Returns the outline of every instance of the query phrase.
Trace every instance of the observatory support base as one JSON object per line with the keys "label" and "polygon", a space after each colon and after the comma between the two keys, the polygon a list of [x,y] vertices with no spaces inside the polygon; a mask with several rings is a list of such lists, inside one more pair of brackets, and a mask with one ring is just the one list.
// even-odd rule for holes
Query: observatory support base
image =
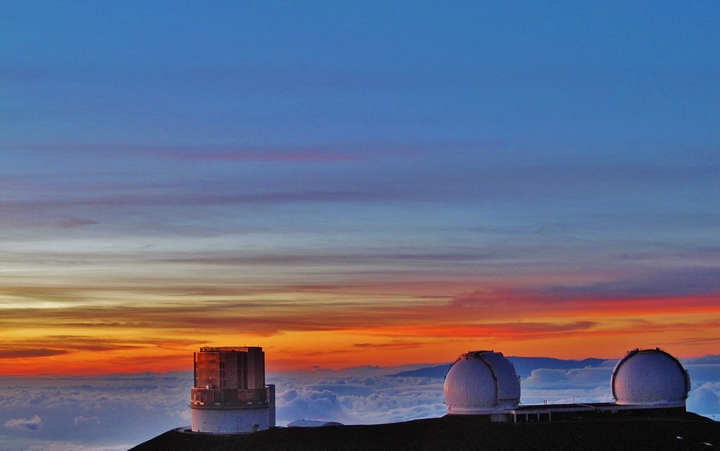
{"label": "observatory support base", "polygon": [[191,407],[191,430],[195,432],[218,433],[222,434],[235,433],[248,433],[268,429],[274,425],[274,415],[271,415],[272,407],[231,409],[225,408],[219,409]]}

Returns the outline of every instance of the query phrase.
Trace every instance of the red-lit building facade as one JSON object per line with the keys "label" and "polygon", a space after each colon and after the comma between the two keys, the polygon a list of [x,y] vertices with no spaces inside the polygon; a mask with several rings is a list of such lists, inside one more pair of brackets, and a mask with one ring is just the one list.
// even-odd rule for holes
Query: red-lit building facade
{"label": "red-lit building facade", "polygon": [[275,427],[275,385],[265,385],[265,355],[261,347],[204,347],[194,354],[194,386],[191,390],[191,400],[190,405],[192,416],[191,430],[198,432],[232,433],[237,432],[249,432]]}

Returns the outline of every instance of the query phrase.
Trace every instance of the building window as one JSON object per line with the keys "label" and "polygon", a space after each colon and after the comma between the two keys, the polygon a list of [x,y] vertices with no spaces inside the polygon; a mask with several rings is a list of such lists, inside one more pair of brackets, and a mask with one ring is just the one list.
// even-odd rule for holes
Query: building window
{"label": "building window", "polygon": [[226,385],[225,363],[221,361],[219,364],[220,374],[219,373],[220,381],[220,388],[224,388]]}

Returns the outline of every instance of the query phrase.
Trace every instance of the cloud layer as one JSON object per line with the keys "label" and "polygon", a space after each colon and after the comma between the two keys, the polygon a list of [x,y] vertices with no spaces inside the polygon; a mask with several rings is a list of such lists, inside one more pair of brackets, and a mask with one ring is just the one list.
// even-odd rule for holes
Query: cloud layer
{"label": "cloud layer", "polygon": [[[30,449],[50,449],[78,451],[107,451],[128,448],[172,428],[187,425],[190,421],[188,402],[192,373],[113,375],[96,378],[79,377],[61,378],[0,378],[0,443],[4,449],[15,451]],[[282,426],[299,419],[335,421],[347,424],[373,424],[443,416],[446,412],[443,397],[443,377],[403,376],[407,371],[421,369],[423,364],[399,367],[357,367],[340,370],[318,369],[268,374],[268,383],[276,383],[278,424]],[[542,358],[522,358],[522,366],[529,374],[521,379],[521,404],[588,402],[611,402],[610,376],[616,361],[561,361]],[[691,377],[692,387],[687,403],[688,410],[713,418],[720,417],[720,357],[712,355],[701,358],[681,360]]]}

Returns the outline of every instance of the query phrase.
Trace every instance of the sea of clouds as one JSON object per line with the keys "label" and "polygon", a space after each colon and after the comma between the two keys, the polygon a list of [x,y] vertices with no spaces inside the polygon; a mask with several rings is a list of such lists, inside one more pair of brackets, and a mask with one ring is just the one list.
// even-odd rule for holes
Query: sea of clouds
{"label": "sea of clouds", "polygon": [[[0,377],[0,449],[11,451],[118,451],[127,449],[173,428],[190,424],[190,411],[187,406],[192,379],[192,372],[149,373],[92,377],[48,377],[22,378]],[[445,414],[442,389],[445,366],[429,371],[421,369],[433,365],[413,365],[401,367],[360,367],[337,370],[320,369],[268,374],[267,382],[276,384],[277,422],[281,426],[298,419],[337,421],[346,424],[372,424],[438,417]],[[522,404],[586,402],[612,402],[609,380],[616,361],[577,362],[524,359],[521,373]],[[687,405],[688,410],[716,419],[720,417],[720,356],[715,355],[681,361],[691,375],[692,387]]]}

